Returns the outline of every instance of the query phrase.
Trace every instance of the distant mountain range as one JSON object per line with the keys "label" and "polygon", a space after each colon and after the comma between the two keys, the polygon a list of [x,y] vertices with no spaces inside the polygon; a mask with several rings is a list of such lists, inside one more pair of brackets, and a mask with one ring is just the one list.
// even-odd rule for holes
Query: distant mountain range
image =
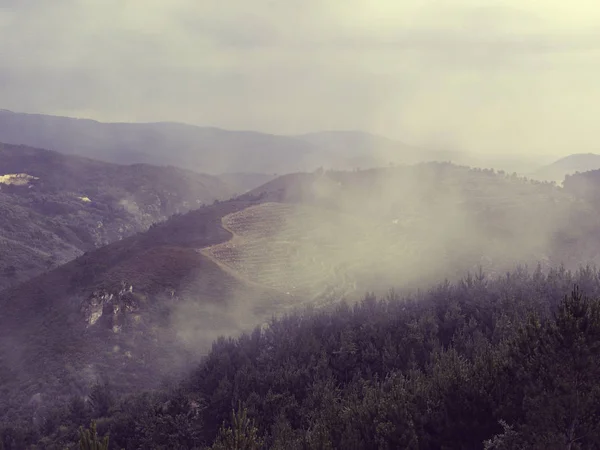
{"label": "distant mountain range", "polygon": [[284,136],[248,131],[230,131],[221,129],[166,122],[152,123],[103,123],[91,120],[36,114],[17,113],[0,109],[0,142],[33,146],[120,164],[145,163],[160,165],[172,165],[210,174],[241,173],[279,174],[302,171],[312,171],[321,166],[342,169],[383,166],[393,163],[412,163],[437,160],[461,162],[459,152],[435,151],[413,147],[390,139],[362,132],[350,131],[337,131],[321,132],[295,136]]}
{"label": "distant mountain range", "polygon": [[354,167],[368,168],[388,165],[390,163],[398,163],[411,164],[432,161],[443,161],[464,162],[466,157],[463,152],[455,151],[427,149],[402,143],[385,137],[358,131],[324,131],[304,134],[296,137],[315,146],[345,162],[347,167],[340,167],[344,169],[350,169]]}
{"label": "distant mountain range", "polygon": [[577,172],[585,172],[600,169],[600,154],[591,153],[573,154],[558,160],[551,164],[542,167],[530,174],[531,178],[558,182],[562,183],[567,175],[573,174]]}
{"label": "distant mountain range", "polygon": [[157,167],[146,164],[118,165],[41,149],[0,143],[0,289],[23,280],[66,262],[85,252],[146,229],[152,224],[165,219],[175,213],[183,213],[219,199],[229,198],[235,190],[219,178],[172,167]]}

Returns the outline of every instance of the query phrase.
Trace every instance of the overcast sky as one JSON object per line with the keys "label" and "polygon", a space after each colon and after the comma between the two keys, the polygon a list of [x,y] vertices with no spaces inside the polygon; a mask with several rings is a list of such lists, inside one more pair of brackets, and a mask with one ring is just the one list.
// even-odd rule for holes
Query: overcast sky
{"label": "overcast sky", "polygon": [[0,0],[0,108],[93,118],[105,121],[177,121],[235,129],[250,129],[278,133],[295,133],[327,129],[357,129],[379,133],[414,143],[430,143],[488,152],[568,153],[600,150],[597,123],[600,113],[600,7],[595,0],[217,0]]}

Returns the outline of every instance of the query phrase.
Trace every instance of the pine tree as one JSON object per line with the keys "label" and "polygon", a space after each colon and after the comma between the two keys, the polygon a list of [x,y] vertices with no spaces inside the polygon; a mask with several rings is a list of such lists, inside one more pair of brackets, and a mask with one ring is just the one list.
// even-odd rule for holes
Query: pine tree
{"label": "pine tree", "polygon": [[237,411],[232,411],[232,425],[226,428],[224,423],[217,439],[211,448],[214,450],[259,450],[262,446],[262,440],[258,436],[258,430],[254,425],[253,421],[248,418],[247,409],[238,405]]}
{"label": "pine tree", "polygon": [[97,434],[96,426],[96,422],[92,421],[89,429],[84,430],[81,426],[79,432],[80,439],[79,444],[80,450],[108,450],[109,438],[107,435],[101,441]]}
{"label": "pine tree", "polygon": [[512,383],[513,397],[505,404],[505,408],[511,405],[515,411],[521,409],[521,417],[514,417],[520,433],[533,439],[529,444],[545,448],[593,448],[600,444],[600,412],[598,408],[600,397],[597,381],[600,377],[600,302],[586,299],[576,286],[570,297],[565,297],[552,320],[543,323],[532,318],[521,332],[512,349],[510,369],[515,373]]}

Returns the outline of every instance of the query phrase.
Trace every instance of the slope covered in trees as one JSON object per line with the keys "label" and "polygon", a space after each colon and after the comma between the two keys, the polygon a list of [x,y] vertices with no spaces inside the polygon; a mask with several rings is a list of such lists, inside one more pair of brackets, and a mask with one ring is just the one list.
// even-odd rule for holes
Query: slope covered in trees
{"label": "slope covered in trees", "polygon": [[[599,213],[588,203],[549,183],[536,183],[499,173],[445,164],[425,165],[353,172],[322,172],[283,176],[237,199],[213,204],[154,226],[150,230],[93,251],[34,280],[0,293],[0,380],[4,393],[2,417],[31,420],[30,401],[45,408],[74,394],[82,398],[91,394],[90,387],[98,378],[110,382],[117,397],[135,390],[156,387],[164,375],[177,375],[198,361],[218,334],[232,335],[251,328],[300,304],[336,305],[344,296],[350,303],[367,291],[383,294],[391,287],[423,288],[446,277],[454,281],[469,270],[476,273],[480,267],[493,278],[519,263],[543,261],[543,270],[564,262],[570,267],[597,258],[600,247],[595,229]],[[345,290],[332,290],[317,299],[292,289],[296,281],[318,282],[322,271],[313,267],[323,261],[334,267]],[[236,243],[227,227],[244,239],[241,253],[230,252],[224,259],[207,253],[225,243]],[[239,265],[253,257],[252,271],[245,276]],[[298,249],[286,243],[286,235],[303,244]],[[291,261],[293,270],[284,271],[277,262]],[[416,245],[414,253],[407,252],[406,242]],[[268,275],[276,267],[278,276]],[[264,424],[257,423],[264,434]]]}
{"label": "slope covered in trees", "polygon": [[215,342],[209,355],[185,380],[148,393],[116,398],[109,385],[97,384],[86,402],[75,396],[63,407],[31,410],[37,424],[5,424],[0,435],[5,448],[76,448],[78,427],[96,419],[99,436],[109,435],[111,448],[195,449],[239,448],[226,443],[245,440],[249,448],[321,449],[325,448],[496,449],[534,448],[557,449],[594,449],[600,445],[600,291],[600,272],[586,267],[574,273],[558,268],[544,274],[539,268],[530,273],[522,267],[494,280],[482,273],[405,296],[390,292],[384,299],[368,296],[356,304],[343,303],[326,310],[308,310],[272,320],[269,326],[235,338],[221,338]]}
{"label": "slope covered in trees", "polygon": [[564,190],[579,198],[589,201],[596,207],[600,204],[600,170],[588,170],[590,171],[579,172],[565,177],[563,184]]}

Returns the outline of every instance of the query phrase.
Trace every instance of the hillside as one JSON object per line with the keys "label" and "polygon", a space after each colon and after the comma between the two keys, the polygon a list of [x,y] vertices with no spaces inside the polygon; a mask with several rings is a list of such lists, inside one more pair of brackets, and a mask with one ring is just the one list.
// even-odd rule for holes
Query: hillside
{"label": "hillside", "polygon": [[[437,160],[457,160],[458,154],[417,149],[386,138],[358,132],[332,132],[316,133],[299,136],[283,136],[247,131],[234,131],[175,123],[103,123],[91,120],[36,114],[17,113],[0,109],[0,141],[10,143],[34,146],[121,164],[143,163],[177,166],[203,173],[218,174],[279,174],[302,171],[312,171],[319,167],[334,167],[340,169],[348,169],[386,165],[390,162],[407,163]],[[246,181],[243,186],[251,179],[250,175],[239,179]]]}
{"label": "hillside", "polygon": [[30,281],[0,293],[0,385],[5,389],[19,386],[21,394],[11,396],[9,404],[3,404],[3,414],[20,409],[35,393],[46,392],[62,395],[85,391],[90,382],[105,376],[118,380],[124,390],[156,385],[164,374],[178,372],[207,349],[207,345],[219,335],[234,332],[247,320],[249,325],[256,323],[251,306],[236,301],[244,296],[263,300],[268,308],[269,292],[243,284],[196,250],[228,239],[229,235],[220,225],[220,217],[248,205],[244,202],[228,202],[203,208],[152,227],[149,231],[118,241],[86,254]]}
{"label": "hillside", "polygon": [[[272,320],[267,328],[258,328],[235,339],[217,339],[207,357],[179,382],[169,383],[154,391],[119,396],[115,385],[101,380],[93,385],[87,398],[76,392],[65,406],[41,395],[29,404],[30,418],[22,422],[14,416],[0,424],[0,440],[9,448],[78,449],[78,428],[97,420],[99,436],[109,436],[111,449],[165,448],[219,450],[234,448],[232,436],[254,449],[396,449],[433,450],[443,448],[510,450],[518,448],[597,448],[600,443],[598,415],[600,364],[600,311],[598,271],[587,268],[571,273],[562,269],[530,272],[522,268],[496,278],[481,274],[466,277],[455,283],[446,282],[406,297],[390,291],[384,299],[368,295],[356,304],[341,303],[325,311],[306,311]],[[574,283],[582,288],[570,292]]]}
{"label": "hillside", "polygon": [[586,261],[598,261],[600,243],[594,230],[599,215],[584,203],[548,183],[534,183],[484,170],[476,170],[443,163],[354,172],[330,172],[283,176],[235,200],[217,203],[171,219],[137,235],[109,244],[21,285],[0,293],[0,383],[11,395],[6,412],[20,410],[23,402],[40,392],[64,395],[84,391],[96,377],[108,377],[121,391],[156,386],[163,375],[178,373],[205,354],[215,336],[235,333],[303,305],[329,305],[343,298],[357,299],[367,290],[384,293],[391,287],[418,288],[445,277],[455,279],[470,270],[477,272],[481,267],[493,277],[520,263],[575,266]]}
{"label": "hillside", "polygon": [[2,256],[0,263],[0,288],[17,283],[70,260],[83,253],[146,229],[153,223],[164,220],[174,213],[182,213],[218,199],[228,198],[233,192],[228,185],[216,178],[180,169],[139,164],[129,166],[117,165],[30,147],[0,144],[0,249]]}
{"label": "hillside", "polygon": [[565,190],[575,196],[586,200],[597,206],[600,200],[600,169],[596,170],[591,170],[584,172],[577,173],[565,176],[563,186]]}
{"label": "hillside", "polygon": [[560,183],[562,183],[566,175],[571,175],[577,172],[584,172],[592,170],[600,169],[600,155],[591,153],[585,154],[574,154],[558,160],[533,172],[530,176],[535,179],[553,181]]}

